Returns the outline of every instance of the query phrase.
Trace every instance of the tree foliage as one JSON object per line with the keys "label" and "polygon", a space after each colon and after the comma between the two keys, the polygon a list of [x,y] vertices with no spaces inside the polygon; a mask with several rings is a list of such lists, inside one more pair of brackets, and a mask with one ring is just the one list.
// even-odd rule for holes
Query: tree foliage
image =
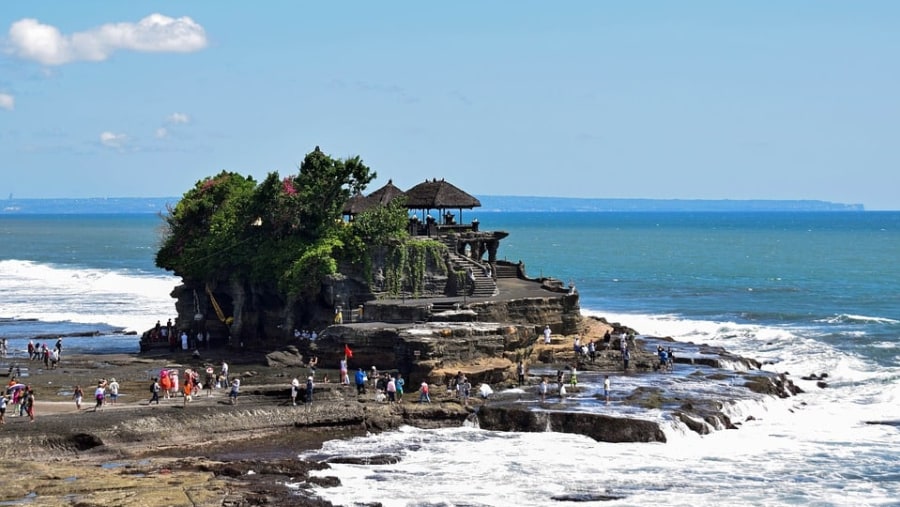
{"label": "tree foliage", "polygon": [[[205,280],[235,277],[243,280],[275,284],[286,294],[297,294],[306,290],[315,290],[322,277],[336,272],[339,256],[346,254],[345,241],[348,232],[341,219],[343,205],[352,193],[360,192],[377,176],[358,156],[343,160],[332,158],[317,148],[305,156],[297,174],[283,178],[275,171],[258,184],[252,178],[225,171],[197,182],[164,217],[167,229],[156,257],[156,265],[184,277]],[[363,240],[350,237],[352,244],[366,244]]]}

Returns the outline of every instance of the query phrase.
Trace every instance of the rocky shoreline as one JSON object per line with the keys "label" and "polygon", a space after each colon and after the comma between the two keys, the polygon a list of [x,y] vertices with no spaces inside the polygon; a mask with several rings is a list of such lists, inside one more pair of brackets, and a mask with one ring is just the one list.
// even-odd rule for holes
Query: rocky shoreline
{"label": "rocky shoreline", "polygon": [[[528,344],[530,370],[526,387],[514,386],[515,354],[465,363],[434,363],[427,378],[432,385],[432,404],[415,403],[417,393],[408,393],[401,404],[377,403],[371,395],[357,396],[355,387],[319,383],[312,405],[292,406],[289,402],[289,382],[294,375],[305,375],[307,369],[272,360],[273,354],[215,351],[198,360],[184,354],[149,356],[67,356],[56,370],[29,369],[30,377],[20,380],[33,386],[37,397],[35,422],[7,413],[6,424],[0,427],[0,466],[16,486],[0,489],[0,502],[28,501],[30,505],[332,505],[316,497],[309,488],[337,483],[337,477],[310,478],[309,472],[329,467],[327,463],[308,462],[297,458],[300,452],[318,448],[323,441],[394,429],[404,425],[428,428],[459,426],[468,420],[486,429],[509,431],[559,431],[580,433],[604,442],[666,441],[661,426],[647,417],[573,411],[569,401],[558,397],[540,404],[536,389],[541,376],[574,363],[573,336],[554,336],[551,345],[534,338]],[[726,392],[732,397],[789,396],[798,392],[787,376],[762,373],[754,361],[698,345],[678,344],[676,374],[654,372],[654,349],[663,340],[646,338],[639,341],[628,380],[647,383],[627,392],[616,392],[616,405],[665,412],[698,433],[738,427],[742,421],[731,421],[722,409],[729,401],[721,390],[704,393],[702,386],[686,396],[666,387],[666,382],[693,382],[696,386],[713,385],[725,378],[736,388]],[[148,406],[150,376],[164,368],[217,366],[224,359],[230,362],[232,374],[243,378],[242,393],[236,405],[229,405],[224,390],[216,390],[208,398],[205,392],[188,403],[179,397]],[[90,394],[98,379],[115,377],[122,386],[119,402],[95,412],[89,409],[76,410],[70,388],[78,382]],[[465,407],[446,386],[445,380],[461,370],[477,382],[489,381],[497,392],[486,401],[474,398]],[[602,374],[621,375],[621,358],[615,346],[601,351],[595,361],[578,363],[582,383]],[[615,327],[594,319],[586,323],[581,336],[593,340]],[[325,374],[336,380],[338,371],[320,368],[318,378]],[[294,353],[290,348],[274,354],[282,359]]]}

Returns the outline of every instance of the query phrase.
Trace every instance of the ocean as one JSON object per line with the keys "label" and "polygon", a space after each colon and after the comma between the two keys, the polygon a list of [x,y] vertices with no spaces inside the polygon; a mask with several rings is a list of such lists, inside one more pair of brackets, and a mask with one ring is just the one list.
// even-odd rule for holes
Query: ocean
{"label": "ocean", "polygon": [[[900,268],[900,212],[605,212],[476,212],[483,229],[509,231],[497,255],[524,263],[530,276],[552,276],[574,284],[581,295],[582,313],[624,323],[643,334],[722,346],[736,353],[762,360],[767,371],[786,372],[807,392],[792,398],[748,401],[727,408],[735,420],[748,420],[737,430],[721,430],[702,437],[663,417],[666,444],[609,444],[572,434],[490,432],[473,425],[436,431],[411,428],[327,443],[308,457],[398,455],[401,461],[389,466],[336,465],[318,474],[339,476],[342,486],[315,490],[322,497],[344,506],[378,501],[387,506],[530,506],[571,503],[551,499],[567,495],[585,500],[576,505],[849,505],[900,505]],[[137,333],[175,314],[170,292],[179,280],[153,266],[161,220],[155,214],[101,215],[0,215],[0,337],[7,337],[14,355],[34,336],[98,331],[102,337],[67,339],[67,349],[100,352],[137,351]],[[799,377],[827,372],[827,389]],[[613,386],[628,386],[630,378],[615,376]],[[614,404],[600,410],[622,410]]]}

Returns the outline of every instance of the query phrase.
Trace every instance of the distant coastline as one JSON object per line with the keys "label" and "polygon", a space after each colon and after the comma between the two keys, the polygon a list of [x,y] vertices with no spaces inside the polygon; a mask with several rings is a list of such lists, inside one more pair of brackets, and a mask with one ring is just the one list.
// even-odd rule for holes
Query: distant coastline
{"label": "distant coastline", "polygon": [[[547,197],[527,196],[486,196],[477,196],[482,204],[478,212],[856,212],[865,211],[863,204],[849,204],[815,200],[713,200],[590,198]],[[0,206],[0,215],[29,214],[155,214],[164,212],[178,201],[179,197],[128,197],[124,198],[82,198],[6,199]]]}

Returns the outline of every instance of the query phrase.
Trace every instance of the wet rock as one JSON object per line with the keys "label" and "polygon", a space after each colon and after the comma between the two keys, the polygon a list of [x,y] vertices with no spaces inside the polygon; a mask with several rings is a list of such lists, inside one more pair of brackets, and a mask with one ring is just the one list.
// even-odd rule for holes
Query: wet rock
{"label": "wet rock", "polygon": [[551,496],[551,499],[555,501],[566,502],[589,502],[608,501],[621,500],[627,497],[623,495],[618,495],[598,493],[568,493]]}
{"label": "wet rock", "polygon": [[479,426],[484,429],[499,431],[541,432],[546,431],[581,434],[602,442],[666,442],[665,434],[656,422],[622,417],[614,417],[601,414],[554,411],[536,411],[510,404],[487,405],[482,406],[477,415]]}
{"label": "wet rock", "polygon": [[373,465],[386,465],[399,463],[400,459],[397,455],[376,455],[374,456],[358,457],[354,456],[336,457],[327,460],[327,463],[336,464]]}

